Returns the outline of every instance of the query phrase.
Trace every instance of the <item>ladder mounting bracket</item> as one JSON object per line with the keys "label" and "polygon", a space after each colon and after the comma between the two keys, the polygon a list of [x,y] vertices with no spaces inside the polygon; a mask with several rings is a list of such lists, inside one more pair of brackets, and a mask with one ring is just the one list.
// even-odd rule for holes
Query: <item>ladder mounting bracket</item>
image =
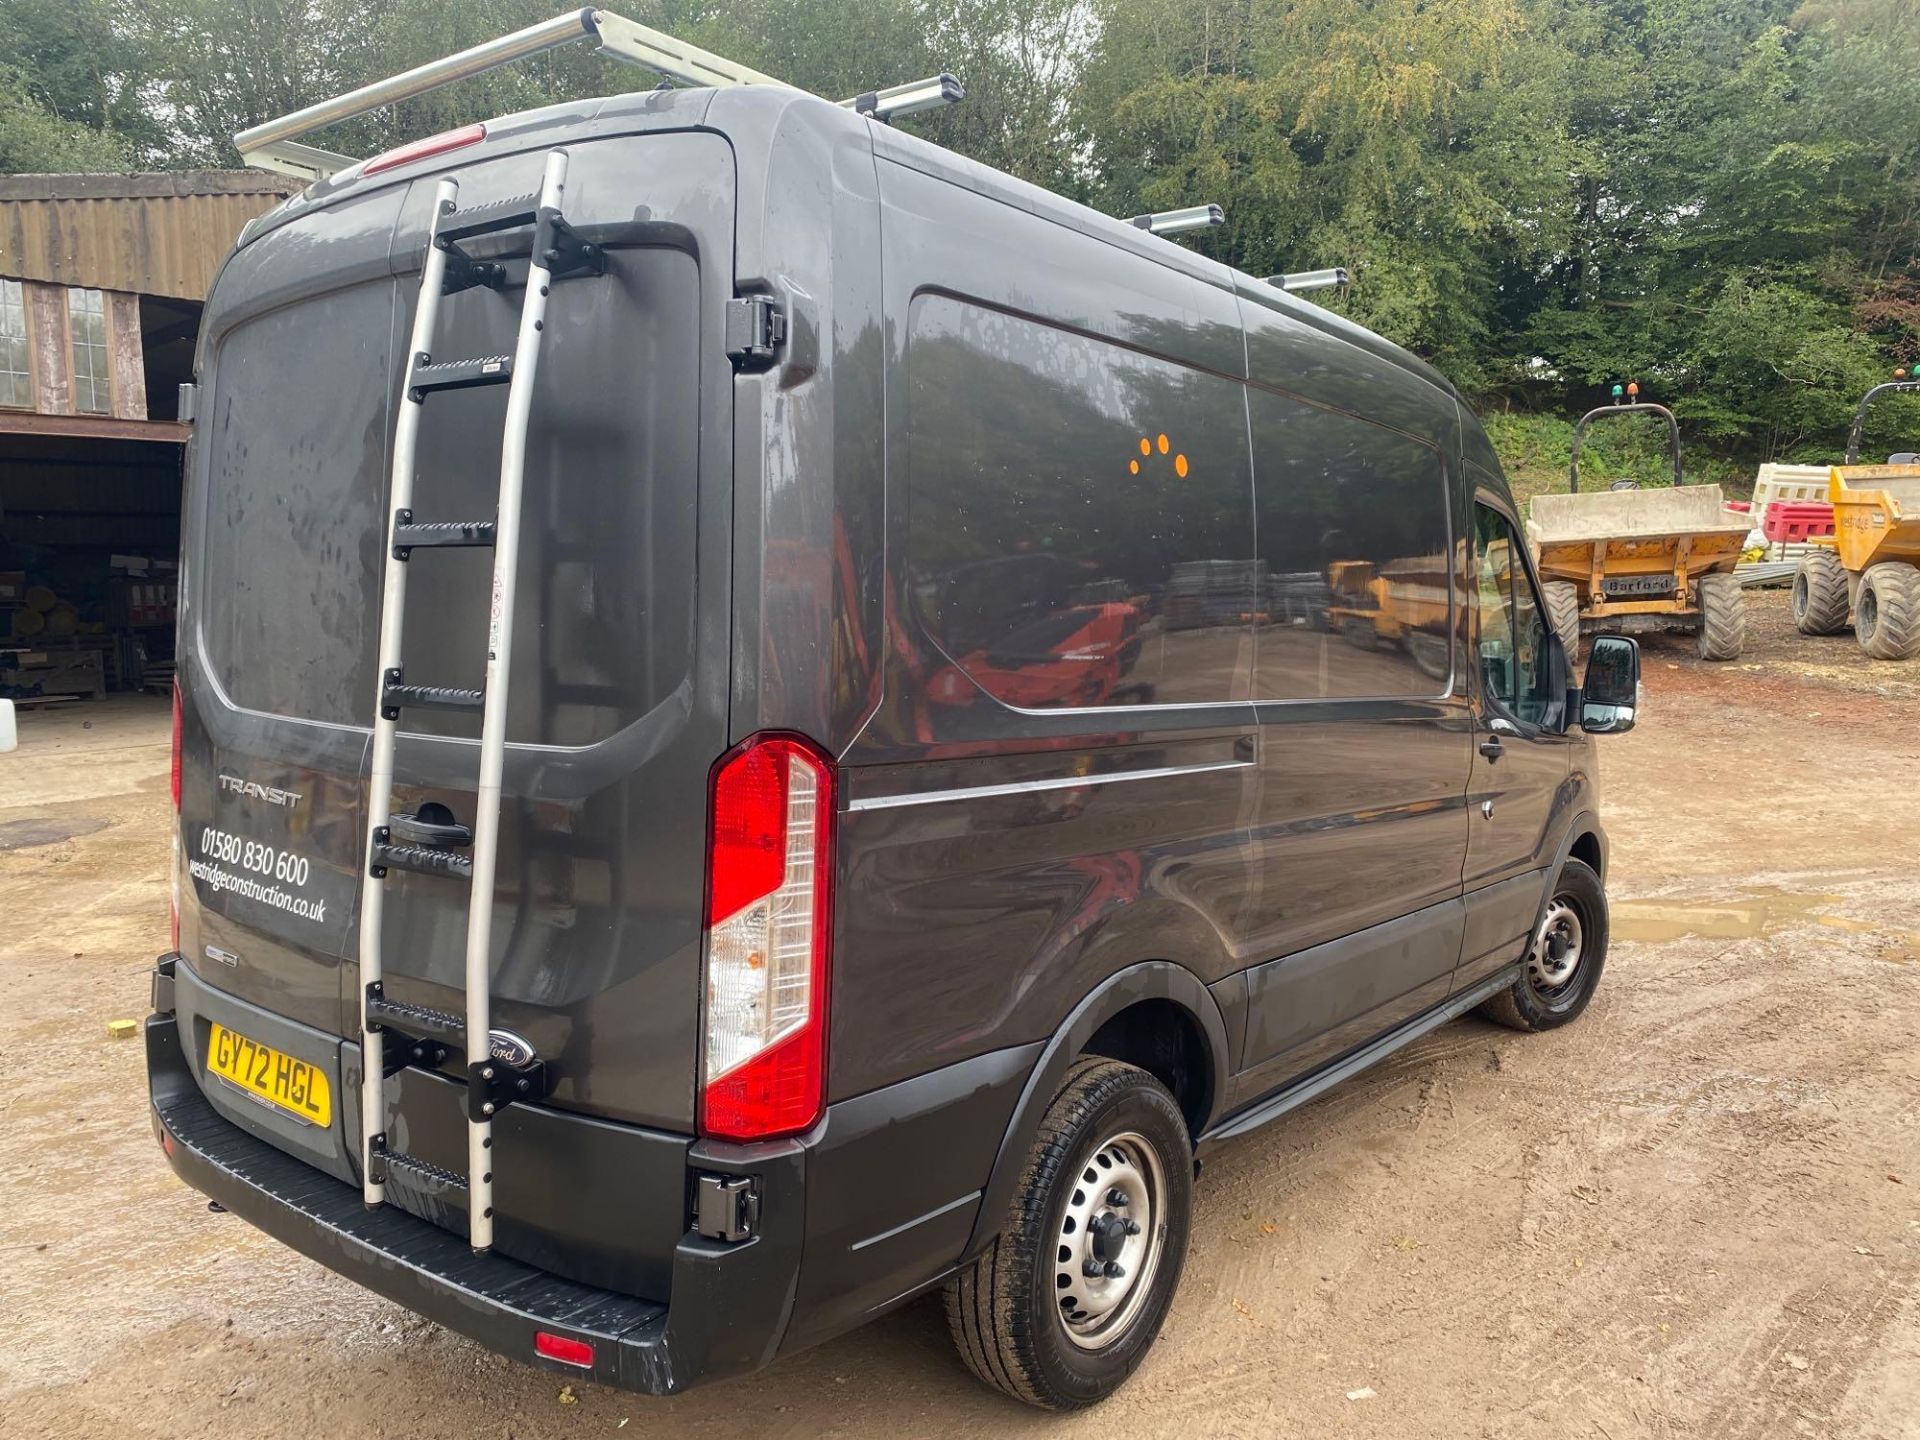
{"label": "ladder mounting bracket", "polygon": [[551,1089],[554,1078],[546,1062],[537,1060],[523,1066],[512,1066],[490,1056],[468,1065],[468,1116],[474,1123],[490,1123],[499,1111],[512,1103],[532,1103],[544,1099]]}

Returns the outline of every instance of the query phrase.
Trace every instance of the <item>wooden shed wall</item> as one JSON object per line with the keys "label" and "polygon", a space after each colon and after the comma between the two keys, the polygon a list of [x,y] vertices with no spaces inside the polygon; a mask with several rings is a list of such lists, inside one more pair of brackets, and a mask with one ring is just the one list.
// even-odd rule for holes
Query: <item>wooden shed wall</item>
{"label": "wooden shed wall", "polygon": [[130,175],[0,177],[0,277],[203,301],[218,268],[247,222],[273,208],[295,188],[277,177],[251,172],[184,172]]}

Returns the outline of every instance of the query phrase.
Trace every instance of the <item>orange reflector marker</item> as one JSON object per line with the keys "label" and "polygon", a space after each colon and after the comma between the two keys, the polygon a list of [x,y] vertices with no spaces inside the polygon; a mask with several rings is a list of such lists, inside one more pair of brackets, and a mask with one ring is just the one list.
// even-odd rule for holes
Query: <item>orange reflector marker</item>
{"label": "orange reflector marker", "polygon": [[478,143],[486,137],[485,123],[475,123],[455,130],[451,130],[388,150],[368,161],[363,168],[362,175],[371,175],[412,162]]}
{"label": "orange reflector marker", "polygon": [[594,1362],[594,1349],[592,1345],[580,1340],[539,1330],[535,1337],[535,1351],[540,1357],[580,1368],[591,1368]]}

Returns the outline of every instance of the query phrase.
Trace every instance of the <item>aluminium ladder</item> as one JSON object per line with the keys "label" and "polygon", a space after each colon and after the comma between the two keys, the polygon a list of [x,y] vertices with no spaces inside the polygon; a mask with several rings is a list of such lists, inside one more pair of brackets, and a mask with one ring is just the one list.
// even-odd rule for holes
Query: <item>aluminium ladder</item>
{"label": "aluminium ladder", "polygon": [[[466,1194],[471,1246],[480,1254],[492,1247],[492,1120],[499,1109],[513,1101],[543,1099],[550,1085],[544,1065],[493,1054],[490,994],[490,955],[524,472],[530,415],[550,286],[571,275],[604,273],[604,255],[567,225],[561,207],[569,162],[566,150],[549,152],[539,193],[457,211],[458,180],[444,177],[437,186],[393,449],[389,526],[378,644],[379,692],[373,732],[368,829],[360,909],[363,1195],[369,1207],[384,1204],[386,1180],[398,1168],[433,1190]],[[408,572],[414,549],[476,546],[494,548],[484,686],[476,691],[406,684],[402,652]],[[499,384],[507,387],[496,515],[492,520],[419,523],[411,511],[418,432],[426,400],[441,391]],[[464,1017],[390,1000],[385,997],[382,940],[385,878],[391,868],[469,882]],[[405,708],[478,710],[482,716],[479,771],[472,828],[391,811],[398,719]],[[386,1146],[386,1078],[410,1063],[438,1066],[457,1048],[464,1049],[468,1090],[468,1159],[466,1179]],[[531,227],[534,235],[513,354],[435,363],[431,355],[440,299],[471,287],[506,288],[505,265],[467,256],[461,241]]]}

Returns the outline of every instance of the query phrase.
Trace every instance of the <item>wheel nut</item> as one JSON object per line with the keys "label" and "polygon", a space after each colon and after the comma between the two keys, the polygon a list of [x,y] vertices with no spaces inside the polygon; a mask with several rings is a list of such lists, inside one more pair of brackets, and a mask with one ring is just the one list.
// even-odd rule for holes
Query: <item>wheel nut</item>
{"label": "wheel nut", "polygon": [[1125,1231],[1129,1236],[1138,1235],[1141,1230],[1140,1224],[1136,1221],[1130,1219],[1125,1222]]}
{"label": "wheel nut", "polygon": [[1125,1268],[1115,1261],[1108,1261],[1104,1267],[1105,1277],[1109,1279],[1119,1279],[1125,1276]]}
{"label": "wheel nut", "polygon": [[1129,1199],[1125,1191],[1115,1186],[1107,1195],[1107,1204],[1122,1209],[1128,1205]]}
{"label": "wheel nut", "polygon": [[1087,1279],[1100,1278],[1104,1272],[1102,1262],[1090,1256],[1083,1262],[1083,1274]]}

